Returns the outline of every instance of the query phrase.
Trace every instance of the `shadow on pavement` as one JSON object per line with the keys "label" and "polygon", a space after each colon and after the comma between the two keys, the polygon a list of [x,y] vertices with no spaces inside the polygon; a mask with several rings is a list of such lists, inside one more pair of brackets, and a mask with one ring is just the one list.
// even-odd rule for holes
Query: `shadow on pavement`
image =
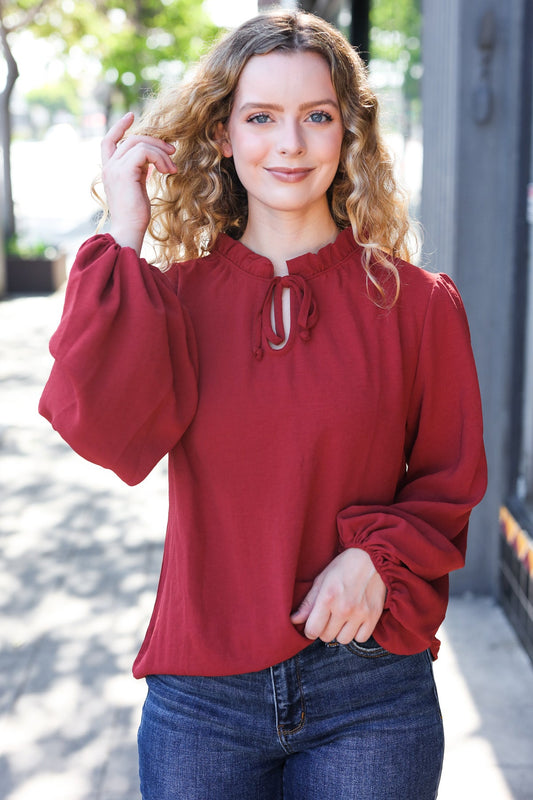
{"label": "shadow on pavement", "polygon": [[6,800],[34,800],[50,797],[59,800],[134,800],[138,796],[136,733],[145,686],[131,677],[131,663],[140,644],[151,611],[159,569],[166,518],[166,478],[164,464],[157,468],[142,486],[130,490],[112,474],[79,459],[37,413],[37,402],[49,369],[48,340],[59,319],[62,297],[58,295],[47,297],[14,298],[0,303],[0,466],[4,490],[0,511],[0,548],[2,577],[0,587],[0,795]]}

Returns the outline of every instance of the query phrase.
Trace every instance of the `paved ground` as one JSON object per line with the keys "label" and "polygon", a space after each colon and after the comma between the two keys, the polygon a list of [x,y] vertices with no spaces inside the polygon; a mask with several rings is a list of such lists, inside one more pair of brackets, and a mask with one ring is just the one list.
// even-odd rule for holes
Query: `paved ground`
{"label": "paved ground", "polygon": [[[131,663],[148,620],[157,581],[165,519],[165,471],[162,465],[140,486],[130,490],[111,474],[73,455],[36,412],[38,398],[50,365],[46,344],[61,314],[61,293],[48,297],[13,298],[0,302],[0,559],[0,799],[12,800],[138,800],[135,735],[145,687],[130,676]],[[442,636],[444,643],[436,674],[447,731],[447,757],[439,800],[531,800],[533,796],[533,669],[499,608],[488,598],[454,597]]]}

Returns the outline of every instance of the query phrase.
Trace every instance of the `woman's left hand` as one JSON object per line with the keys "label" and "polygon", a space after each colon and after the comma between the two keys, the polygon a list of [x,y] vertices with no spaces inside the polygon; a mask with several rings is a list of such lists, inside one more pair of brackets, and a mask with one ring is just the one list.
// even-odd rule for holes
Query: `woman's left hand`
{"label": "woman's left hand", "polygon": [[325,642],[336,640],[341,644],[346,644],[355,639],[359,642],[364,642],[371,636],[383,610],[386,596],[386,588],[369,555],[361,549],[351,548],[342,552],[316,577],[310,590],[302,602],[298,610],[290,616],[294,625],[305,624],[304,632],[306,637],[312,639],[319,638]]}

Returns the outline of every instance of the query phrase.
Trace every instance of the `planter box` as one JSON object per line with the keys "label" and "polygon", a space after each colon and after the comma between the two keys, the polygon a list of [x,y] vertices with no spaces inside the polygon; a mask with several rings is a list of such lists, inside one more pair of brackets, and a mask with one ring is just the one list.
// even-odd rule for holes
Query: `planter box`
{"label": "planter box", "polygon": [[7,287],[7,292],[27,294],[38,293],[51,293],[59,289],[66,280],[66,254],[58,253],[56,257],[52,259],[42,257],[28,258],[12,255],[6,255]]}

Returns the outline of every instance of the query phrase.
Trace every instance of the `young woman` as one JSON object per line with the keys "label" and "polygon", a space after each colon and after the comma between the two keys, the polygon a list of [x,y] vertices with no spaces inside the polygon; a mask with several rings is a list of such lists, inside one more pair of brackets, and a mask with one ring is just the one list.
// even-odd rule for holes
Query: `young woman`
{"label": "young woman", "polygon": [[[102,144],[104,186],[111,215],[111,230],[84,243],[70,277],[62,321],[50,344],[55,363],[39,409],[77,452],[136,485],[169,453],[169,518],[160,583],[152,620],[133,669],[136,677],[147,677],[148,691],[138,738],[143,800],[260,800],[293,799],[428,800],[436,796],[443,751],[442,724],[431,670],[448,595],[448,572],[463,565],[469,512],[483,495],[486,480],[478,386],[463,306],[451,279],[414,267],[405,261],[408,223],[377,124],[377,106],[360,59],[338,32],[317,17],[299,12],[280,12],[252,19],[215,45],[186,84],[159,98],[133,133],[130,113],[110,130]],[[163,271],[139,257],[147,228],[161,248]],[[150,171],[157,182],[150,201],[145,182]]]}

